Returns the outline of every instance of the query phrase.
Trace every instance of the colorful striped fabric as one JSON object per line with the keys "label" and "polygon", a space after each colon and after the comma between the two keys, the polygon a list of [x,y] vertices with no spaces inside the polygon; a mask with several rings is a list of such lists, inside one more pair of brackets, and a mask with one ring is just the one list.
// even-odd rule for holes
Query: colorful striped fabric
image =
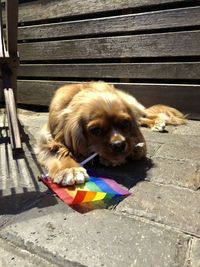
{"label": "colorful striped fabric", "polygon": [[123,197],[130,195],[131,193],[126,189],[113,180],[110,179],[90,176],[89,180],[84,184],[64,187],[54,183],[52,181],[48,176],[42,176],[42,180],[45,185],[50,189],[62,200],[67,204],[70,205],[74,205],[91,202],[98,201],[106,200],[106,201],[110,200],[114,198]]}

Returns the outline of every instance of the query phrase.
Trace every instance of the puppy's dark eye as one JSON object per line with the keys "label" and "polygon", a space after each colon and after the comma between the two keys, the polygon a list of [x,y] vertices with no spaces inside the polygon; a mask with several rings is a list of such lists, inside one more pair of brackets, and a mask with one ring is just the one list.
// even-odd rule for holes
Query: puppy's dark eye
{"label": "puppy's dark eye", "polygon": [[127,119],[126,119],[122,121],[120,125],[121,125],[121,128],[126,129],[130,127],[131,123],[131,121]]}
{"label": "puppy's dark eye", "polygon": [[95,135],[96,136],[101,136],[103,132],[103,130],[99,127],[91,127],[89,130],[91,134]]}

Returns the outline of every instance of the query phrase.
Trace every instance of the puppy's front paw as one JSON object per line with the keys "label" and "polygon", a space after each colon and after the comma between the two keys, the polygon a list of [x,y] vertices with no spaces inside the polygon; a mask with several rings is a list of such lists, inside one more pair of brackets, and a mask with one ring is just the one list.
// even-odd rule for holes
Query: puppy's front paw
{"label": "puppy's front paw", "polygon": [[53,178],[52,176],[53,182],[60,184],[64,186],[68,185],[81,184],[86,183],[84,182],[88,179],[89,175],[88,175],[86,170],[82,167],[73,167],[71,168],[67,168],[58,172],[56,176],[55,174]]}
{"label": "puppy's front paw", "polygon": [[166,123],[164,122],[159,122],[155,124],[151,129],[153,131],[157,132],[161,132],[165,131],[166,125]]}

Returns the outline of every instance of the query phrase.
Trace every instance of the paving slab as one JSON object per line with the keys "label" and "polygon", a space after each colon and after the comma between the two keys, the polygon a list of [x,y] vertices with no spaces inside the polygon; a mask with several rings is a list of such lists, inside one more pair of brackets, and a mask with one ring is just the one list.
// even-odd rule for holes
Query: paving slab
{"label": "paving slab", "polygon": [[141,129],[147,142],[153,142],[157,143],[170,145],[183,144],[188,144],[188,145],[200,147],[200,137],[199,135],[194,137],[191,135],[187,136],[189,135],[177,134],[168,132],[162,133],[158,132],[154,132],[149,129],[145,128],[143,128]]}
{"label": "paving slab", "polygon": [[200,239],[198,239],[194,238],[192,241],[191,245],[190,258],[189,263],[189,267],[200,267]]}
{"label": "paving slab", "polygon": [[[56,258],[62,260],[63,266],[69,262],[75,263],[79,263],[85,266],[106,266],[110,267],[115,266],[134,266],[147,267],[151,266],[158,267],[162,266],[167,267],[178,266],[182,267],[185,261],[185,257],[189,240],[189,237],[183,234],[157,226],[138,220],[117,214],[115,212],[104,210],[98,210],[84,214],[80,214],[73,212],[69,213],[67,207],[61,211],[58,206],[54,212],[46,212],[37,216],[37,209],[22,214],[11,224],[1,230],[0,236],[14,243],[28,247],[30,252],[51,260],[50,255],[56,255]],[[36,213],[34,217],[33,213]]]}
{"label": "paving slab", "polygon": [[145,145],[147,145],[147,156],[148,158],[152,158],[154,156],[161,146],[161,144],[152,142],[149,142]]}
{"label": "paving slab", "polygon": [[153,157],[152,160],[152,166],[147,173],[147,180],[158,183],[165,184],[171,184],[177,186],[189,188],[195,190],[196,190],[200,189],[200,169],[199,164],[192,161],[189,162],[184,160],[177,160],[159,157]]}
{"label": "paving slab", "polygon": [[175,134],[191,136],[200,136],[200,125],[199,121],[190,120],[189,119],[185,125],[181,125],[179,126],[173,127],[173,131],[171,131]]}
{"label": "paving slab", "polygon": [[9,266],[13,266],[20,267],[18,266],[25,267],[39,267],[37,266],[44,267],[57,267],[59,266],[41,258],[34,254],[32,254],[26,250],[21,248],[17,247],[11,243],[4,240],[0,239],[0,266],[8,267]]}
{"label": "paving slab", "polygon": [[21,188],[19,188],[19,192],[16,188],[14,192],[10,192],[10,190],[5,190],[0,192],[1,193],[0,198],[1,205],[0,206],[0,227],[1,227],[14,218],[16,218],[14,216],[23,212],[35,205],[41,198],[45,197],[47,193],[43,193],[38,191],[36,192],[33,187],[33,190],[28,192],[27,191],[21,192]]}
{"label": "paving slab", "polygon": [[173,144],[173,146],[169,146],[168,144],[163,144],[156,153],[155,155],[158,157],[168,158],[172,159],[184,160],[196,162],[200,162],[200,146],[193,145],[190,144],[190,145],[186,143],[187,144]]}
{"label": "paving slab", "polygon": [[117,210],[123,212],[150,219],[150,220],[174,227],[179,230],[190,234],[198,236],[200,239],[200,195],[198,191],[194,191],[186,189],[181,189],[177,187],[169,186],[165,186],[148,182],[141,182],[131,189],[133,195],[122,202],[118,205]]}
{"label": "paving slab", "polygon": [[45,112],[40,113],[23,110],[19,110],[19,118],[22,123],[21,124],[24,129],[25,132],[28,133],[28,136],[30,140],[36,140],[40,133],[40,131],[45,124],[47,123],[48,119],[48,114],[49,113]]}

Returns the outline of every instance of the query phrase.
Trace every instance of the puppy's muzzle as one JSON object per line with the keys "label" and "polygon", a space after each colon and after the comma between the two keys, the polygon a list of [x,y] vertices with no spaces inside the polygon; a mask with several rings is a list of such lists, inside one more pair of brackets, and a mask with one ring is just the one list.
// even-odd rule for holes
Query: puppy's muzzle
{"label": "puppy's muzzle", "polygon": [[126,147],[126,141],[124,140],[117,140],[119,141],[115,141],[110,144],[110,147],[113,153],[118,154],[123,153],[125,151]]}

